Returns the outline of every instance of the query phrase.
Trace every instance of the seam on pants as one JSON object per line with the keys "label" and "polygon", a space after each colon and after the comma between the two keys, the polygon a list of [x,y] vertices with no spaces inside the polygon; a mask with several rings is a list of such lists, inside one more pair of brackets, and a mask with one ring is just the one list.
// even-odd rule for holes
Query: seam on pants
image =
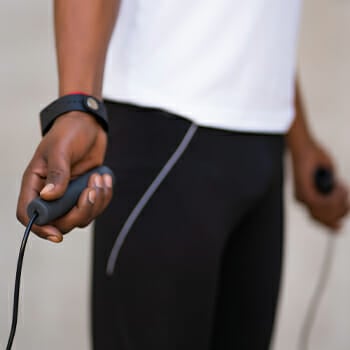
{"label": "seam on pants", "polygon": [[112,276],[114,272],[116,263],[121,249],[129,232],[140,214],[155,192],[186,150],[194,136],[199,126],[192,122],[182,140],[174,152],[170,157],[138,202],[131,212],[120,231],[114,243],[107,262],[106,273],[108,276]]}

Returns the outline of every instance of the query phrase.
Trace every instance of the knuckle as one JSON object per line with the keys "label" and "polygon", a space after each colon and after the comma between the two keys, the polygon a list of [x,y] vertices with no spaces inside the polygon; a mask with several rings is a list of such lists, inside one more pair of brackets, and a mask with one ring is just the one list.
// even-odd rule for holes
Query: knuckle
{"label": "knuckle", "polygon": [[32,169],[31,165],[28,165],[24,171],[23,174],[22,178],[26,178],[31,172],[32,174]]}
{"label": "knuckle", "polygon": [[62,232],[62,234],[66,234],[72,231],[75,227],[76,226],[71,226],[73,227],[65,227],[60,229],[60,232]]}
{"label": "knuckle", "polygon": [[112,198],[114,192],[114,188],[112,187],[108,187],[105,189],[106,195],[108,198]]}
{"label": "knuckle", "polygon": [[89,217],[91,218],[89,218],[84,221],[80,222],[77,226],[77,227],[82,228],[83,228],[89,225],[93,220],[93,218]]}
{"label": "knuckle", "polygon": [[63,233],[67,233],[71,231],[75,228],[79,227],[79,228],[87,226],[92,220],[92,218],[91,214],[85,211],[86,212],[80,212],[79,215],[75,215],[75,216],[60,222],[57,224],[57,228]]}
{"label": "knuckle", "polygon": [[23,213],[21,209],[17,208],[16,212],[16,216],[17,220],[23,224],[27,223],[26,222],[26,217]]}
{"label": "knuckle", "polygon": [[43,167],[45,170],[46,166],[46,163],[41,160],[43,160],[41,156],[38,156],[34,155],[34,156],[25,169],[23,175],[24,177],[30,175],[34,173],[41,174],[43,171]]}
{"label": "knuckle", "polygon": [[47,177],[51,179],[50,180],[55,182],[55,181],[59,180],[64,176],[65,172],[61,168],[55,167],[56,168],[51,168],[48,170],[48,174]]}
{"label": "knuckle", "polygon": [[64,234],[69,232],[76,227],[76,224],[74,220],[70,219],[61,219],[57,221],[56,221],[54,225],[58,230]]}
{"label": "knuckle", "polygon": [[109,200],[112,198],[114,191],[112,187],[106,187],[105,190],[105,197],[108,201]]}
{"label": "knuckle", "polygon": [[39,237],[43,239],[47,239],[48,234],[42,229],[38,226],[33,226],[32,228],[32,232]]}
{"label": "knuckle", "polygon": [[66,220],[62,220],[60,221],[55,223],[55,227],[63,234],[65,234],[69,232],[75,228],[77,226],[71,221]]}
{"label": "knuckle", "polygon": [[95,203],[92,205],[93,209],[92,207],[93,212],[97,210],[101,207],[101,206],[104,201],[105,196],[105,192],[103,188],[95,188]]}

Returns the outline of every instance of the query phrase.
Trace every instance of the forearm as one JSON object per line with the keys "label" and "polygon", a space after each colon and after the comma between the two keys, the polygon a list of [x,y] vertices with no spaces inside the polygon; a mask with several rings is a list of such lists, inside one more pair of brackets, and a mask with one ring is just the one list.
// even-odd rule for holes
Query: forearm
{"label": "forearm", "polygon": [[299,154],[307,147],[313,142],[313,138],[307,122],[305,110],[303,103],[302,96],[298,82],[296,82],[295,93],[295,117],[292,125],[290,129],[287,134],[286,138],[288,146],[292,154]]}
{"label": "forearm", "polygon": [[119,6],[120,0],[55,0],[54,10],[57,59],[59,79],[59,92],[60,96],[75,91],[82,91],[97,97],[101,97],[102,91],[102,84],[105,60],[108,44],[114,27]]}

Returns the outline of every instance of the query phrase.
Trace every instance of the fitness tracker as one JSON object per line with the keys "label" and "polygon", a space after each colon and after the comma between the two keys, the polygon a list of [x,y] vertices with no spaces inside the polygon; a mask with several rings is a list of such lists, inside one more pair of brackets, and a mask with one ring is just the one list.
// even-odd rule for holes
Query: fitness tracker
{"label": "fitness tracker", "polygon": [[79,111],[87,113],[95,117],[97,122],[99,123],[106,132],[108,132],[108,118],[106,109],[103,103],[99,100],[93,96],[82,94],[70,94],[61,97],[56,100],[50,104],[40,112],[40,116],[42,136],[43,136],[49,131],[53,124],[56,119],[63,114],[72,111]]}

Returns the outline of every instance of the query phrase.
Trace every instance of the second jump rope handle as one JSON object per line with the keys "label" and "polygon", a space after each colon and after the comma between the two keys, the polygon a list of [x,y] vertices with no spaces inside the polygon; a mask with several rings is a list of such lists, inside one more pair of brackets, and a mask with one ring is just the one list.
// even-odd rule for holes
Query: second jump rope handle
{"label": "second jump rope handle", "polygon": [[316,187],[319,192],[320,193],[326,195],[330,193],[331,193],[335,186],[335,183],[334,176],[331,170],[328,169],[323,167],[318,167],[320,168],[317,168],[314,174],[314,182]]}
{"label": "second jump rope handle", "polygon": [[66,191],[62,197],[56,200],[50,201],[45,201],[39,197],[35,199],[28,205],[27,209],[27,213],[30,218],[36,211],[39,215],[35,223],[38,225],[44,225],[62,216],[68,212],[77,202],[79,197],[83,190],[87,187],[90,176],[96,173],[102,175],[107,174],[111,175],[114,183],[115,181],[114,175],[111,169],[105,166],[100,166],[89,171],[75,179],[70,182],[68,186]]}

